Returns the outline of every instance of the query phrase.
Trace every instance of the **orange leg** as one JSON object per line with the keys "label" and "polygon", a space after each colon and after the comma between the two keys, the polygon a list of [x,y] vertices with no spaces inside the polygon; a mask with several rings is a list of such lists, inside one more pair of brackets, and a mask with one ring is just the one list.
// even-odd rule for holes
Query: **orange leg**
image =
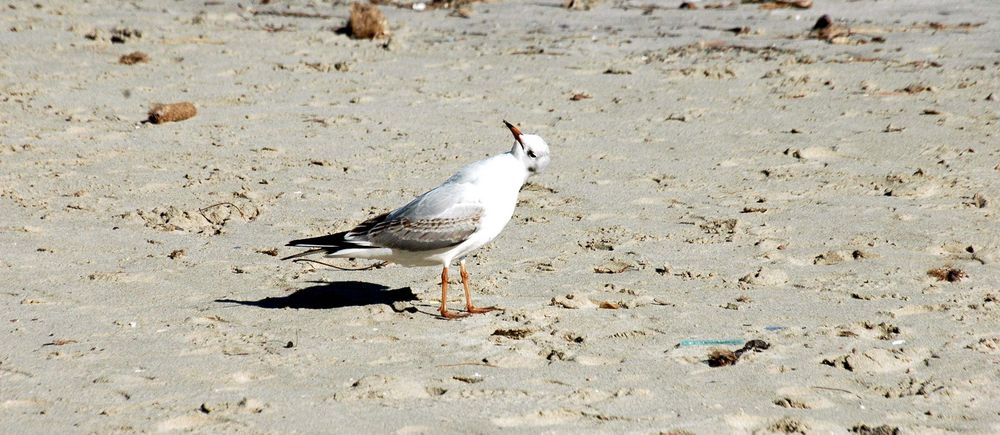
{"label": "orange leg", "polygon": [[441,278],[442,294],[441,299],[440,310],[441,316],[447,319],[454,319],[468,316],[470,314],[453,312],[447,310],[447,299],[448,277],[448,269],[446,265],[442,271]]}
{"label": "orange leg", "polygon": [[476,307],[472,304],[470,290],[469,279],[469,275],[466,269],[464,260],[460,260],[460,271],[465,293],[466,305],[467,312],[470,314],[486,313],[498,309],[495,307]]}

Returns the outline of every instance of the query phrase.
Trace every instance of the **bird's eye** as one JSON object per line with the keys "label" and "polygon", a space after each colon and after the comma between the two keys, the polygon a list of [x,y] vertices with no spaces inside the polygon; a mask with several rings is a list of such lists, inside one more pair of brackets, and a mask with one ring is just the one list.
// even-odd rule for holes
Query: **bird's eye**
{"label": "bird's eye", "polygon": [[535,155],[534,151],[529,150],[527,153],[527,156],[531,158],[536,158],[536,153]]}

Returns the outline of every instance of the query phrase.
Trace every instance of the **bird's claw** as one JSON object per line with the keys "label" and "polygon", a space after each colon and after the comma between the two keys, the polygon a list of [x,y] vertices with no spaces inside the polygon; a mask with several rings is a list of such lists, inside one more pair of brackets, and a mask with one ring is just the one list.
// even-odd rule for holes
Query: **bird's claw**
{"label": "bird's claw", "polygon": [[466,307],[468,314],[479,314],[486,313],[497,310],[502,310],[494,306],[484,307],[476,307],[471,305]]}
{"label": "bird's claw", "polygon": [[446,319],[450,320],[463,318],[468,316],[472,313],[465,313],[443,310],[445,311],[441,311],[441,316]]}

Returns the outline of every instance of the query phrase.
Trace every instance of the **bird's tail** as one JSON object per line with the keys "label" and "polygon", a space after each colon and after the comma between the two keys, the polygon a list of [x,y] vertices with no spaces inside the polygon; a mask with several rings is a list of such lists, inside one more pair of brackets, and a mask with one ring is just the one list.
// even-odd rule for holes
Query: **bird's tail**
{"label": "bird's tail", "polygon": [[334,254],[341,250],[355,248],[365,248],[366,246],[360,245],[345,238],[348,232],[339,233],[304,239],[290,241],[286,246],[297,247],[314,248],[306,251],[282,258],[282,260],[288,260],[319,253],[330,254]]}

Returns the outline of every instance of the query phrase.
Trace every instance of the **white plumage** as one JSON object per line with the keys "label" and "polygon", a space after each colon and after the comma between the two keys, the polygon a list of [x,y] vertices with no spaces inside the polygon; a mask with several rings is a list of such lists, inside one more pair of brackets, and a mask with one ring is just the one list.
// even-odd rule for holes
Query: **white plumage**
{"label": "white plumage", "polygon": [[351,230],[334,234],[289,242],[288,246],[314,248],[285,258],[289,259],[322,252],[328,257],[377,259],[409,266],[442,266],[442,298],[440,312],[447,318],[461,317],[457,314],[446,309],[448,267],[456,260],[460,262],[468,313],[487,312],[493,308],[477,308],[472,306],[464,257],[496,238],[510,220],[516,205],[519,191],[529,176],[544,170],[550,161],[548,145],[540,136],[521,134],[518,128],[504,121],[516,139],[511,151],[469,164],[437,187],[421,195],[402,207],[364,222]]}

